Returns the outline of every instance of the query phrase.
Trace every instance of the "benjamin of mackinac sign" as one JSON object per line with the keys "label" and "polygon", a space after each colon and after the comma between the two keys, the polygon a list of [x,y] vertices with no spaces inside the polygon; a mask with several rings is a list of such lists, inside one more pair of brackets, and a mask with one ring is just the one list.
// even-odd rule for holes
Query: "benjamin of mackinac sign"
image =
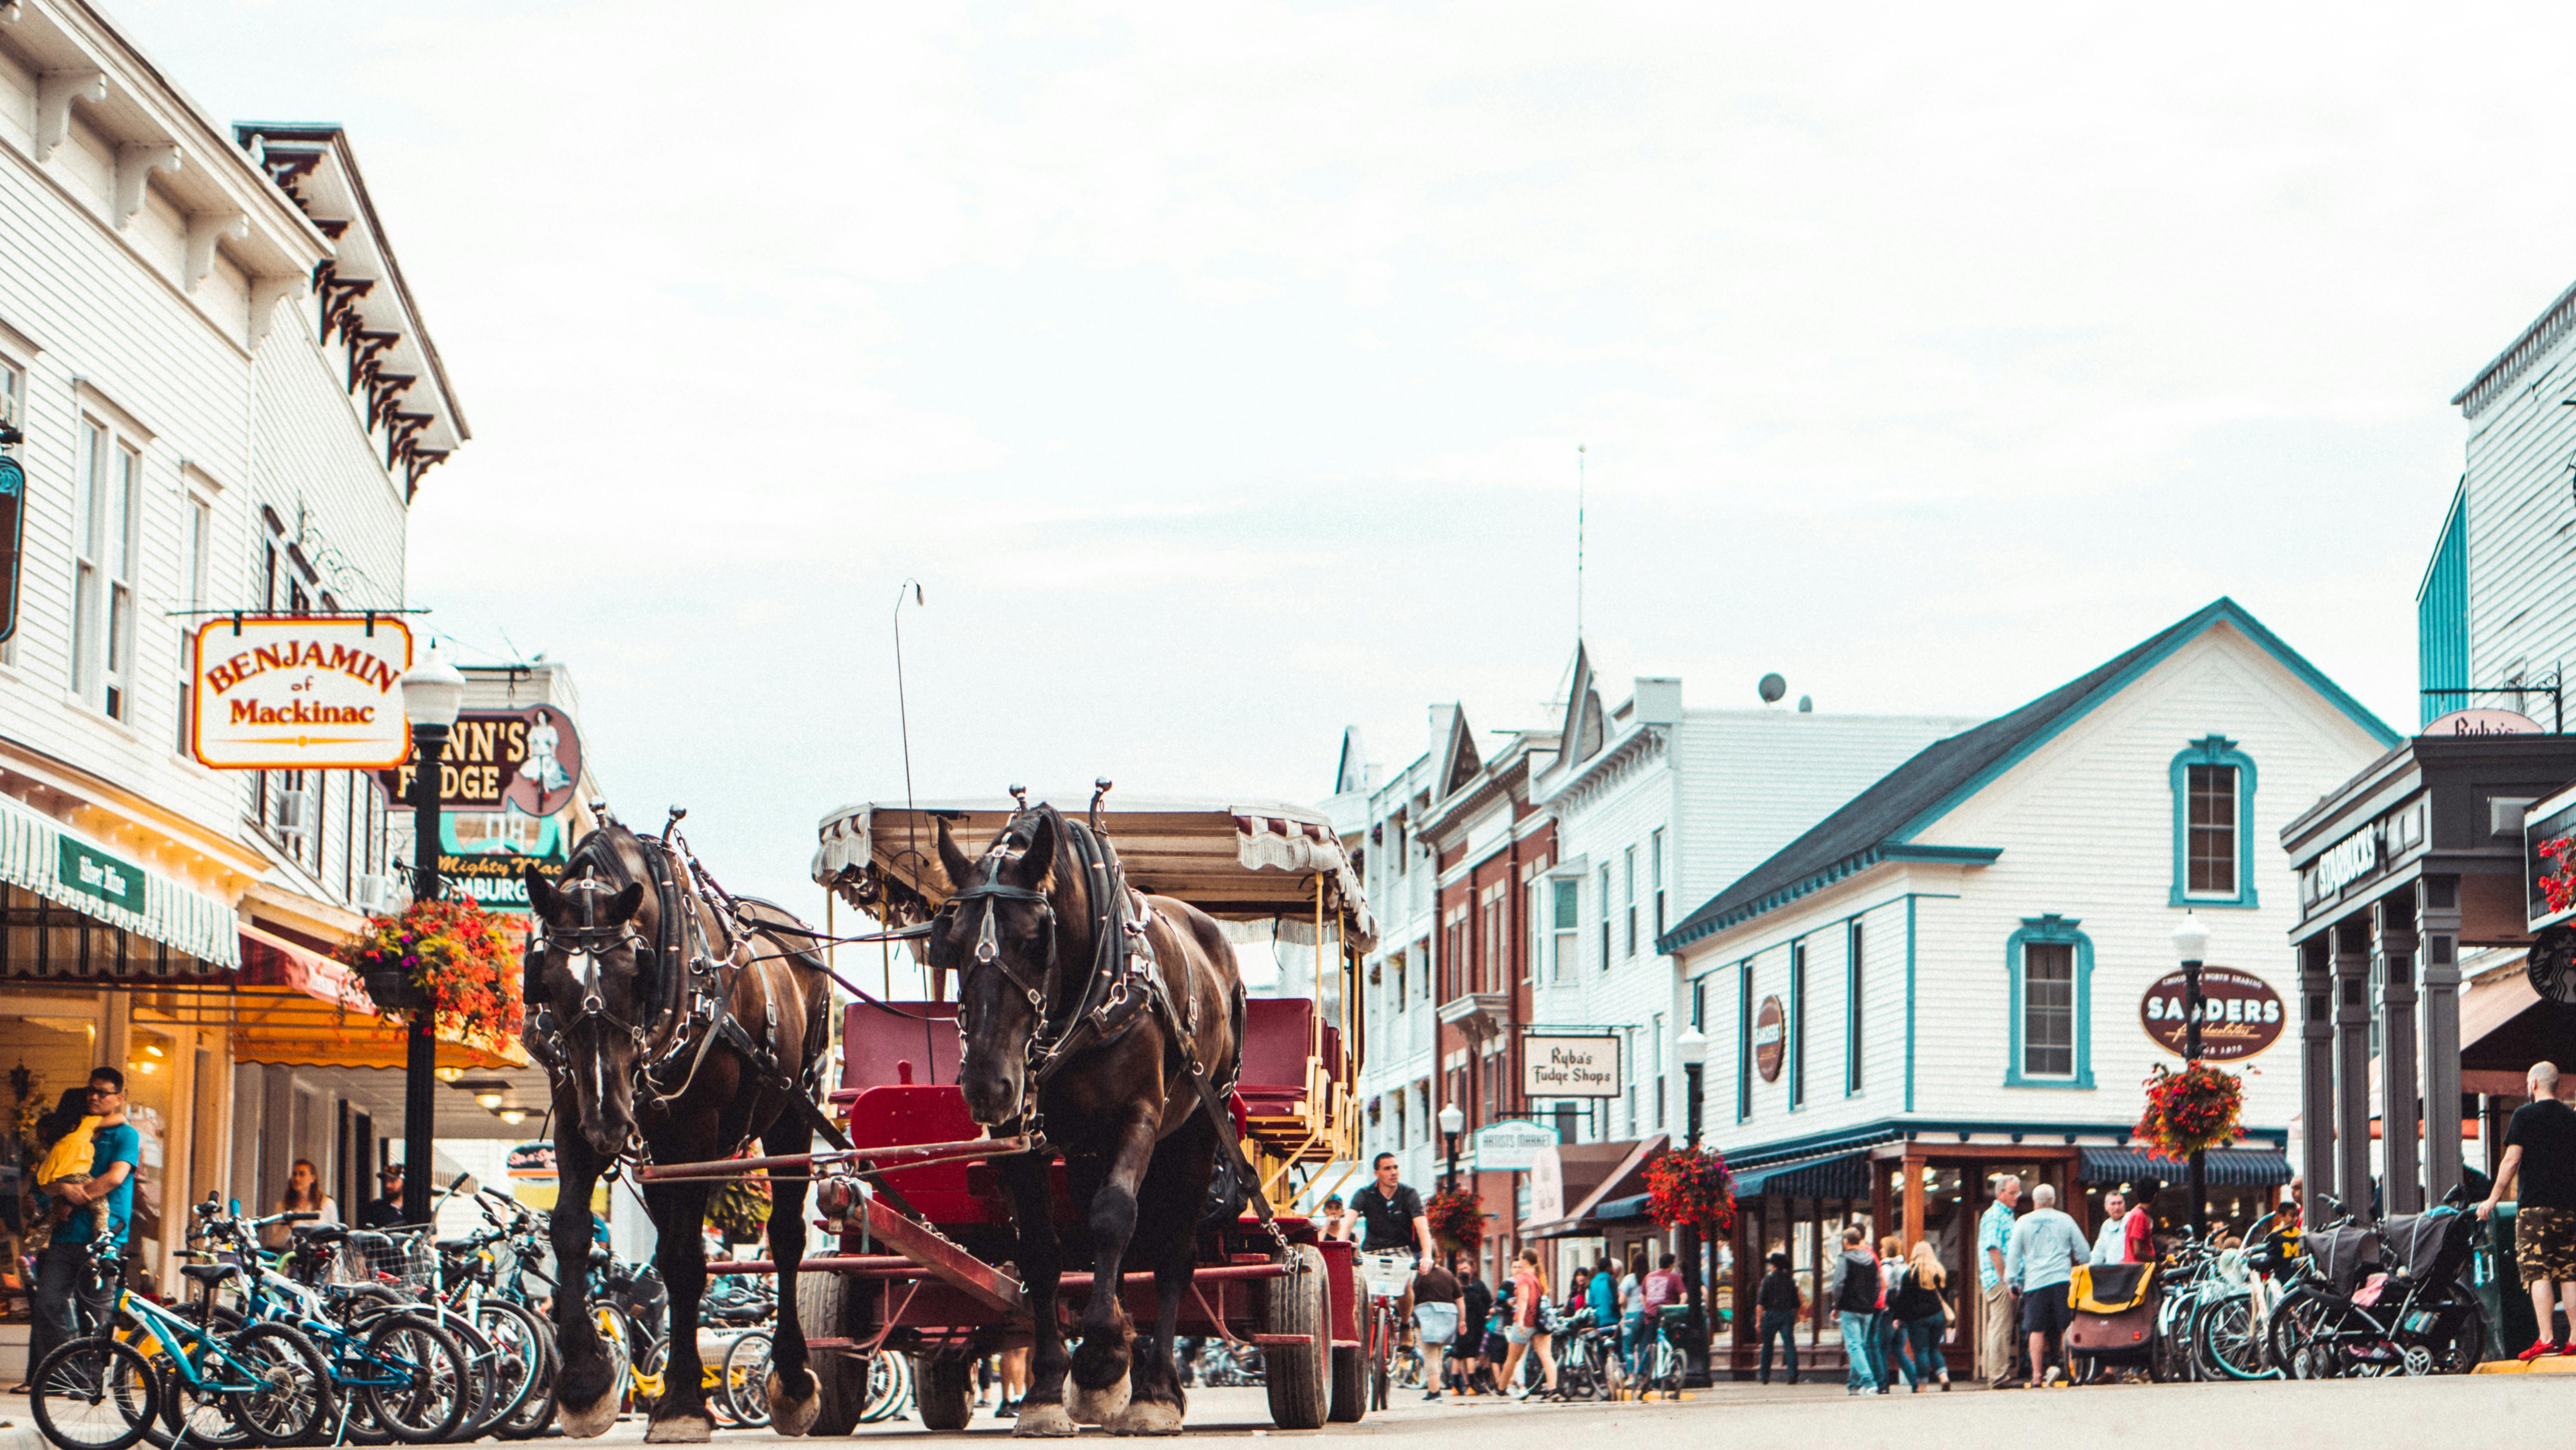
{"label": "benjamin of mackinac sign", "polygon": [[410,741],[398,683],[413,659],[411,633],[399,619],[301,616],[225,616],[202,625],[197,632],[192,687],[192,749],[202,764],[227,769],[390,768],[406,758]]}

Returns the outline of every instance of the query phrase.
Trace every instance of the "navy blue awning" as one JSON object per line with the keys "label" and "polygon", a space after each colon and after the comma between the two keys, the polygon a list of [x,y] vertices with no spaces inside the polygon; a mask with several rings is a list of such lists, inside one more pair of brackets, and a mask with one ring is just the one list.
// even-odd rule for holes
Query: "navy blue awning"
{"label": "navy blue awning", "polygon": [[1607,1201],[1595,1206],[1592,1217],[1598,1222],[1610,1222],[1645,1218],[1649,1194],[1637,1194]]}
{"label": "navy blue awning", "polygon": [[[2113,1184],[2151,1177],[2167,1184],[2181,1183],[2188,1171],[2186,1164],[2135,1149],[2083,1147],[2080,1151],[2079,1180],[2088,1184]],[[2261,1187],[2288,1184],[2294,1173],[2284,1152],[2240,1148],[2210,1150],[2205,1156],[2206,1181],[2213,1187]]]}
{"label": "navy blue awning", "polygon": [[1738,1197],[1761,1195],[1820,1198],[1867,1198],[1871,1192],[1868,1153],[1845,1151],[1840,1153],[1795,1159],[1737,1172],[1735,1176]]}

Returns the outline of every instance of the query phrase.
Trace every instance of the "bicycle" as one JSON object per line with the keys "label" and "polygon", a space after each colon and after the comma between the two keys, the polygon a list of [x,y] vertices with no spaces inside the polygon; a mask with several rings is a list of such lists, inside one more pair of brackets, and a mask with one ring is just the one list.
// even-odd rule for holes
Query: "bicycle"
{"label": "bicycle", "polygon": [[1677,1338],[1686,1331],[1689,1312],[1686,1305],[1665,1304],[1659,1309],[1653,1331],[1646,1345],[1641,1346],[1640,1385],[1649,1392],[1661,1392],[1671,1399],[1679,1399],[1686,1366],[1686,1356]]}
{"label": "bicycle", "polygon": [[1566,1317],[1557,1331],[1559,1386],[1563,1398],[1587,1400],[1617,1397],[1625,1385],[1625,1369],[1618,1352],[1618,1333],[1616,1327],[1604,1328],[1595,1324],[1593,1311],[1587,1306]]}
{"label": "bicycle", "polygon": [[[1400,1327],[1398,1310],[1411,1285],[1416,1271],[1414,1254],[1404,1250],[1381,1250],[1357,1254],[1358,1275],[1368,1287],[1370,1309],[1366,1329],[1369,1408],[1383,1410],[1388,1406],[1393,1378],[1393,1363],[1405,1326]],[[1419,1373],[1419,1352],[1415,1354],[1417,1380]]]}

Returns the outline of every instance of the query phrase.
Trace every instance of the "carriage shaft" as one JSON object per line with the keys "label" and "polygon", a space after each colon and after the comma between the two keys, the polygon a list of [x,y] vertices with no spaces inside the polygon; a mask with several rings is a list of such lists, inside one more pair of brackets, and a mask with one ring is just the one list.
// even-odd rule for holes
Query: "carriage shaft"
{"label": "carriage shaft", "polygon": [[943,1161],[1001,1156],[1027,1151],[1027,1139],[1018,1136],[996,1139],[976,1139],[944,1143],[830,1150],[807,1154],[750,1157],[672,1164],[647,1164],[635,1168],[635,1178],[645,1181],[735,1177],[757,1171],[825,1166],[843,1163],[868,1163],[890,1168],[908,1167]]}

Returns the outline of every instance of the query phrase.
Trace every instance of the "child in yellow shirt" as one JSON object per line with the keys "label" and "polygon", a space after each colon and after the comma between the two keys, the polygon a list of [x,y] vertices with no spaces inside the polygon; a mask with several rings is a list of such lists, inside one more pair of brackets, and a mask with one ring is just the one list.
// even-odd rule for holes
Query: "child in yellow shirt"
{"label": "child in yellow shirt", "polygon": [[[103,1119],[97,1115],[88,1115],[48,1150],[37,1169],[36,1178],[40,1190],[50,1193],[58,1187],[85,1185],[90,1181],[95,1152],[93,1138]],[[87,1206],[97,1241],[105,1241],[109,1233],[110,1207],[107,1199],[103,1197]]]}

